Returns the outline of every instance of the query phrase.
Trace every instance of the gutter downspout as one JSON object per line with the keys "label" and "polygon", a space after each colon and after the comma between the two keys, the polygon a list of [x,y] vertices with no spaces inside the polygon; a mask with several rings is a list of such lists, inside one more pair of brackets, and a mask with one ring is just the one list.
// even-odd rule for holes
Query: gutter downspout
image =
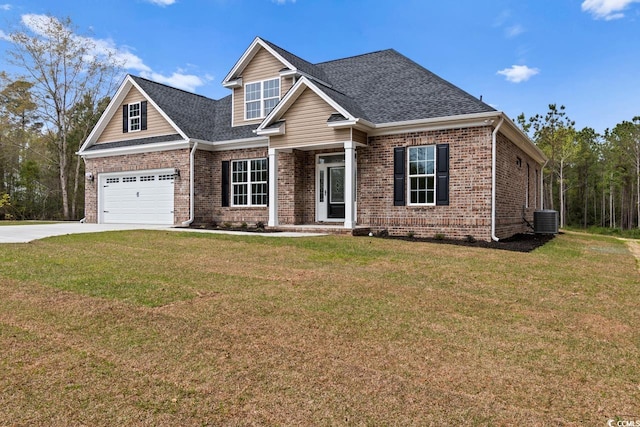
{"label": "gutter downspout", "polygon": [[182,226],[187,227],[194,221],[194,160],[195,152],[199,142],[195,141],[192,149],[190,153],[190,216],[189,220],[182,222]]}
{"label": "gutter downspout", "polygon": [[496,170],[497,138],[497,134],[504,121],[504,117],[501,117],[496,127],[492,133],[492,180],[491,203],[491,238],[493,241],[497,241],[500,239],[495,235],[496,221]]}

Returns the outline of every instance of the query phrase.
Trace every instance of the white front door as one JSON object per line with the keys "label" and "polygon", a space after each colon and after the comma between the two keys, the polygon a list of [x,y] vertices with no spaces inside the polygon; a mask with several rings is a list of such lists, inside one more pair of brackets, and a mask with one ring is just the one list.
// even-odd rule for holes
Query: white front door
{"label": "white front door", "polygon": [[336,154],[318,155],[316,165],[317,172],[316,199],[316,218],[318,222],[343,222],[345,218],[345,160],[344,153]]}
{"label": "white front door", "polygon": [[136,171],[102,174],[99,177],[99,223],[167,224],[172,226],[174,222],[174,169],[164,170]]}

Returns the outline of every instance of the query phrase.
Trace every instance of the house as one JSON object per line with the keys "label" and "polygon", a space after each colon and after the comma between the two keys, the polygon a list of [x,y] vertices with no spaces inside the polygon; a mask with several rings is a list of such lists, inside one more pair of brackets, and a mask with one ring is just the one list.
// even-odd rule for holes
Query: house
{"label": "house", "polygon": [[547,158],[508,117],[392,49],[313,64],[261,38],[255,38],[221,83],[232,93],[218,101],[134,76],[127,76],[78,154],[85,159],[87,175],[85,202],[86,221],[102,223],[145,223],[183,225],[212,222],[259,223],[281,228],[317,224],[350,230],[360,227],[402,235],[411,232],[418,236],[444,235],[451,238],[497,239],[528,231],[535,210],[541,208],[541,170]]}

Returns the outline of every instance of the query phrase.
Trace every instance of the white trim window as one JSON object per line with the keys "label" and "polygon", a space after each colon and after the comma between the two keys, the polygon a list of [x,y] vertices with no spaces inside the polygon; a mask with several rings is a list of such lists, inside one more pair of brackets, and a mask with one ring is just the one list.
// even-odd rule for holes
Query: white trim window
{"label": "white trim window", "polygon": [[141,102],[136,102],[138,103],[133,103],[128,105],[128,128],[129,132],[140,131],[141,129]]}
{"label": "white trim window", "polygon": [[232,161],[231,170],[232,198],[232,206],[266,206],[268,199],[268,163],[267,158],[259,158],[261,159],[243,160]]}
{"label": "white trim window", "polygon": [[280,99],[280,78],[274,79],[248,83],[245,86],[245,119],[248,120],[264,118],[274,109]]}
{"label": "white trim window", "polygon": [[430,146],[408,147],[409,152],[408,161],[408,179],[409,183],[408,188],[408,195],[409,205],[435,205],[435,197],[436,193],[435,182],[435,169],[436,165],[435,156],[435,144]]}

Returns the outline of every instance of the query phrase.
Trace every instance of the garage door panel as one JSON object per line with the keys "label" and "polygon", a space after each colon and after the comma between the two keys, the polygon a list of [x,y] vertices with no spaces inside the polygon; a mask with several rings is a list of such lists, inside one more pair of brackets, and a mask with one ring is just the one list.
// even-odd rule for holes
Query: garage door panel
{"label": "garage door panel", "polygon": [[108,174],[101,177],[102,223],[128,223],[161,224],[173,225],[174,219],[174,187],[173,170],[159,172],[139,171],[122,174],[115,176]]}

